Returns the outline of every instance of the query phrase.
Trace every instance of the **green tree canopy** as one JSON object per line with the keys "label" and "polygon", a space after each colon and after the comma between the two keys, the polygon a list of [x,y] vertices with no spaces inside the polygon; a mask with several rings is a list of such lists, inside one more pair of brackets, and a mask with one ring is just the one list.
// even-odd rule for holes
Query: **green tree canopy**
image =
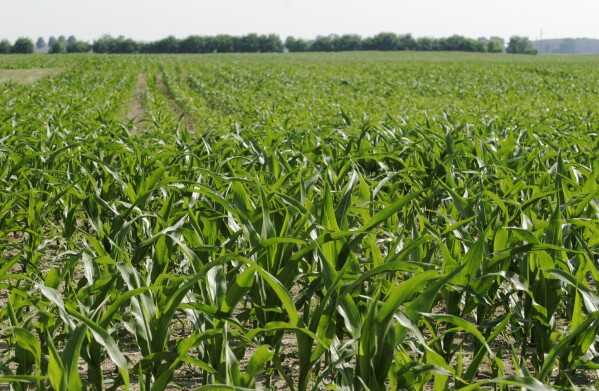
{"label": "green tree canopy", "polygon": [[359,35],[351,34],[345,34],[347,35],[342,35],[338,37],[334,40],[334,46],[337,51],[354,51],[362,49],[362,39]]}
{"label": "green tree canopy", "polygon": [[429,37],[420,37],[416,39],[415,50],[422,51],[433,51],[438,50],[437,40],[433,38]]}
{"label": "green tree canopy", "polygon": [[328,52],[333,51],[335,50],[334,45],[333,38],[330,36],[318,36],[311,44],[309,47],[309,51]]}
{"label": "green tree canopy", "polygon": [[364,45],[368,50],[372,50],[387,51],[397,50],[398,46],[398,37],[395,33],[387,32],[383,32],[378,34],[373,37],[366,40]]}
{"label": "green tree canopy", "polygon": [[285,42],[285,46],[289,52],[303,52],[307,51],[309,46],[307,42],[305,40],[301,39],[297,39],[292,36],[290,36],[286,38]]}
{"label": "green tree canopy", "polygon": [[0,40],[0,54],[9,54],[11,50],[12,46],[10,42],[8,40],[4,39],[2,40]]}
{"label": "green tree canopy", "polygon": [[139,51],[141,44],[137,42],[132,39],[121,36],[114,38],[109,35],[105,35],[100,38],[94,41],[92,45],[93,51],[96,53],[135,53]]}
{"label": "green tree canopy", "polygon": [[283,43],[278,35],[274,34],[267,35],[260,35],[258,39],[259,43],[259,51],[263,53],[272,52],[282,52],[284,48]]}
{"label": "green tree canopy", "polygon": [[31,39],[23,37],[17,39],[12,47],[11,51],[12,53],[25,54],[33,53],[34,51],[34,44]]}
{"label": "green tree canopy", "polygon": [[499,53],[503,52],[505,46],[505,42],[502,38],[496,37],[491,37],[487,43],[487,51],[491,53]]}
{"label": "green tree canopy", "polygon": [[214,51],[221,53],[227,53],[234,52],[236,43],[236,37],[230,35],[222,34],[214,37],[213,40],[213,46],[215,47]]}
{"label": "green tree canopy", "polygon": [[46,46],[46,42],[43,37],[39,37],[37,40],[35,45],[37,50],[40,51],[45,50]]}
{"label": "green tree canopy", "polygon": [[182,40],[179,45],[179,53],[205,53],[208,51],[207,44],[207,38],[201,36],[193,35],[195,36],[190,36]]}
{"label": "green tree canopy", "polygon": [[[261,35],[252,33],[241,36],[228,35],[204,36],[193,35],[183,39],[170,36],[156,41],[142,42],[120,36],[116,38],[109,35],[105,35],[95,40],[92,45],[86,42],[79,42],[73,34],[67,38],[63,35],[49,37],[47,43],[42,36],[38,38],[34,48],[52,53],[66,52],[71,53],[92,51],[98,53],[219,53],[246,52],[250,53],[295,52],[303,52],[307,51],[322,52],[368,50],[391,51],[411,50],[426,51],[461,51],[499,53],[504,51],[505,41],[498,37],[472,39],[458,35],[441,38],[421,37],[415,38],[410,34],[399,35],[392,32],[382,32],[373,36],[364,38],[356,34],[318,36],[312,40],[307,40],[290,36],[283,42],[277,34]],[[512,37],[508,53],[537,53],[528,38],[519,37]],[[17,51],[30,50],[20,41]],[[6,50],[5,42],[2,50]]]}
{"label": "green tree canopy", "polygon": [[235,39],[236,43],[236,51],[241,52],[246,52],[250,53],[254,52],[258,52],[260,48],[259,36],[255,33],[251,33],[241,37],[237,39]]}
{"label": "green tree canopy", "polygon": [[178,53],[180,44],[180,41],[176,37],[172,36],[167,37],[157,41],[146,44],[142,49],[142,51],[150,53]]}
{"label": "green tree canopy", "polygon": [[414,50],[416,47],[416,41],[412,36],[411,34],[406,34],[402,35],[397,36],[397,49],[400,50]]}
{"label": "green tree canopy", "polygon": [[87,42],[81,41],[76,41],[68,45],[66,49],[67,53],[82,53],[89,52],[90,50],[90,46]]}
{"label": "green tree canopy", "polygon": [[506,52],[512,54],[537,54],[537,51],[532,44],[532,42],[526,37],[516,36],[512,36],[509,41],[507,47]]}
{"label": "green tree canopy", "polygon": [[68,47],[78,42],[75,36],[74,35],[70,35],[67,40],[66,45]]}
{"label": "green tree canopy", "polygon": [[55,54],[64,53],[65,51],[65,44],[61,41],[56,41],[49,49],[49,53],[51,54]]}

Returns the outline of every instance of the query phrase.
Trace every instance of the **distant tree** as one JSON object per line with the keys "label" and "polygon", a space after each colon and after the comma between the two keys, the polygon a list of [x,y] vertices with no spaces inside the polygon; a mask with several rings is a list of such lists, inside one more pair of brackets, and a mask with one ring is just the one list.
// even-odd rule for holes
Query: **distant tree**
{"label": "distant tree", "polygon": [[[143,53],[176,53],[179,49],[179,42],[176,38],[172,36],[167,37],[157,41],[149,42],[140,46],[140,51]],[[124,36],[117,39],[118,43],[119,43],[125,40]]]}
{"label": "distant tree", "polygon": [[26,54],[33,53],[34,51],[34,44],[31,39],[22,37],[17,39],[12,47],[11,52],[13,53]]}
{"label": "distant tree", "polygon": [[570,38],[565,38],[567,39],[562,39],[559,45],[558,52],[558,53],[567,54],[574,54],[576,51],[576,42],[574,39]]}
{"label": "distant tree", "polygon": [[488,40],[487,45],[487,51],[491,53],[499,53],[503,52],[505,44],[505,42],[502,38],[498,37],[492,37]]}
{"label": "distant tree", "polygon": [[35,45],[37,50],[40,51],[44,51],[46,48],[46,43],[43,37],[39,37],[37,40]]}
{"label": "distant tree", "polygon": [[492,41],[496,41],[501,44],[502,47],[506,46],[505,45],[505,40],[501,37],[495,36],[491,36],[489,40]]}
{"label": "distant tree", "polygon": [[141,44],[131,39],[120,36],[118,38],[114,38],[109,35],[104,35],[93,42],[91,46],[94,53],[135,53],[139,51]]}
{"label": "distant tree", "polygon": [[462,36],[458,35],[452,35],[452,36],[440,39],[439,42],[439,49],[443,51],[469,51],[468,49],[469,45],[466,38]]}
{"label": "distant tree", "polygon": [[254,53],[260,51],[260,40],[258,35],[254,33],[251,33],[234,40],[236,41],[235,46],[235,51],[245,53]]}
{"label": "distant tree", "polygon": [[466,51],[481,52],[486,52],[488,47],[488,40],[485,38],[479,38],[475,40],[476,39],[467,38],[468,45],[468,49],[470,49]]}
{"label": "distant tree", "polygon": [[49,53],[52,54],[56,54],[63,53],[65,52],[65,48],[64,44],[60,41],[56,41],[49,49]]}
{"label": "distant tree", "polygon": [[330,36],[318,36],[310,45],[308,50],[315,52],[330,52],[335,50],[334,45],[333,38]]}
{"label": "distant tree", "polygon": [[75,41],[70,44],[66,49],[67,53],[85,53],[90,51],[90,47],[89,43],[82,41]]}
{"label": "distant tree", "polygon": [[476,51],[480,51],[484,52],[488,51],[489,44],[490,40],[485,37],[478,37],[476,41],[479,50]]}
{"label": "distant tree", "polygon": [[203,53],[214,53],[218,51],[218,43],[216,37],[212,36],[207,36],[209,37],[205,37],[206,39],[205,45]]}
{"label": "distant tree", "polygon": [[259,52],[265,53],[282,52],[284,48],[283,43],[278,35],[274,34],[270,34],[268,35],[260,35],[258,39],[259,43]]}
{"label": "distant tree", "polygon": [[362,40],[361,36],[354,34],[347,34],[339,36],[334,39],[333,45],[336,51],[354,51],[362,49]]}
{"label": "distant tree", "polygon": [[307,42],[305,40],[301,39],[297,39],[292,36],[290,36],[286,38],[285,42],[285,46],[289,52],[303,52],[307,51],[309,46]]}
{"label": "distant tree", "polygon": [[53,54],[62,53],[66,52],[67,42],[66,38],[63,36],[61,36],[57,39],[51,36],[48,42],[49,48],[49,53]]}
{"label": "distant tree", "polygon": [[236,43],[237,38],[232,36],[228,35],[221,34],[214,37],[212,46],[213,48],[212,52],[223,53],[229,53],[237,51],[235,47],[240,45]]}
{"label": "distant tree", "polygon": [[535,49],[530,40],[526,37],[516,36],[512,36],[509,41],[506,50],[507,53],[514,54],[537,54],[537,49]]}
{"label": "distant tree", "polygon": [[[160,40],[149,43],[144,46],[141,51],[148,53],[178,53],[179,49],[180,41],[176,37],[172,36],[167,37]],[[123,41],[124,39],[120,40]]]}
{"label": "distant tree", "polygon": [[454,50],[455,45],[452,44],[452,38],[450,37],[445,37],[437,39],[437,45],[436,50],[443,51],[449,51]]}
{"label": "distant tree", "polygon": [[67,48],[72,45],[76,43],[77,41],[76,37],[74,35],[70,35],[72,36],[69,36],[66,42],[66,46]]}
{"label": "distant tree", "polygon": [[362,50],[368,51],[369,50],[374,50],[373,47],[374,43],[373,42],[373,37],[364,37],[362,40],[362,46],[361,44]]}
{"label": "distant tree", "polygon": [[122,36],[120,36],[111,42],[110,49],[110,53],[130,54],[138,52],[140,48],[140,43],[130,38],[126,38]]}
{"label": "distant tree", "polygon": [[197,36],[189,36],[181,41],[179,45],[179,53],[205,53],[207,46],[207,40],[205,37]]}
{"label": "distant tree", "polygon": [[134,53],[138,51],[140,44],[134,40],[126,38],[122,36],[115,38],[109,35],[104,35],[94,41],[91,46],[94,53]]}
{"label": "distant tree", "polygon": [[435,38],[425,37],[421,37],[416,39],[415,48],[415,50],[420,51],[431,51],[438,50],[438,44],[436,39]]}
{"label": "distant tree", "polygon": [[405,34],[403,35],[399,35],[397,38],[397,50],[415,50],[416,48],[416,41],[412,36],[411,34]]}
{"label": "distant tree", "polygon": [[98,53],[109,53],[110,51],[111,42],[115,39],[110,36],[111,35],[104,35],[92,42],[92,48],[93,52]]}
{"label": "distant tree", "polygon": [[[140,42],[121,36],[114,38],[109,35],[105,35],[94,41],[92,45],[78,41],[74,36],[54,38],[49,38],[48,45],[53,53],[61,48],[69,53],[90,51],[90,46],[95,53],[186,53],[277,52],[285,50],[292,52],[317,51],[323,52],[365,50],[377,50],[382,51],[405,50],[433,51],[502,52],[505,45],[504,39],[497,37],[473,39],[458,35],[442,38],[421,37],[416,39],[410,34],[398,35],[391,32],[383,32],[370,37],[364,38],[354,34],[317,36],[312,42],[290,36],[283,43],[277,34],[261,35],[254,33],[241,36],[222,35],[210,36],[190,36],[182,40],[169,36],[160,40],[146,43]],[[523,38],[512,36],[510,52],[535,53],[534,48],[522,49],[520,45]],[[44,38],[39,38],[40,47]],[[58,41],[62,45],[55,45]]]}
{"label": "distant tree", "polygon": [[368,41],[369,45],[368,44],[370,50],[388,51],[397,50],[398,46],[398,38],[395,33],[387,32],[382,32],[372,37],[372,39]]}
{"label": "distant tree", "polygon": [[8,54],[11,52],[12,46],[10,42],[8,40],[4,39],[2,40],[0,40],[0,54]]}

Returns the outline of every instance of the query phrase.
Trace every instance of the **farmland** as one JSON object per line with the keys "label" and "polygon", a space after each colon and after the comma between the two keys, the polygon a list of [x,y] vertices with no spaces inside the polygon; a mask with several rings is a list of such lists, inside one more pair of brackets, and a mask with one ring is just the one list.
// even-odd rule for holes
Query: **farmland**
{"label": "farmland", "polygon": [[599,75],[595,57],[543,57],[434,53],[341,53],[333,54],[196,55],[185,56],[127,55],[2,56],[0,75],[18,75],[21,80],[0,82],[0,388],[73,390],[82,389],[207,389],[379,390],[512,389],[519,387],[542,390],[594,387],[599,381],[599,300],[596,284],[599,279]]}

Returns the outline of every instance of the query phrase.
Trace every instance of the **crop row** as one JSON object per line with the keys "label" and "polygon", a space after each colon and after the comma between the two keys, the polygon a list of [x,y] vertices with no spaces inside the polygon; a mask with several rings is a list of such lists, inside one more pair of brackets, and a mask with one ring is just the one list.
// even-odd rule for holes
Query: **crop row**
{"label": "crop row", "polygon": [[[128,388],[159,390],[190,380],[195,387],[230,389],[263,387],[297,389],[460,389],[524,387],[540,390],[592,385],[597,371],[599,207],[596,77],[585,59],[505,63],[490,57],[353,56],[74,57],[55,61],[65,72],[30,86],[4,84],[0,98],[0,382],[19,388],[83,389]],[[134,100],[143,109],[127,113]]]}

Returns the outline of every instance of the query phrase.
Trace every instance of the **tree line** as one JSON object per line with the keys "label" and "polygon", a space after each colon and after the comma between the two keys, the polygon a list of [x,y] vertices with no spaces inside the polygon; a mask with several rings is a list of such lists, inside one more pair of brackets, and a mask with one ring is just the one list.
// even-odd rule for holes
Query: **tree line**
{"label": "tree line", "polygon": [[12,44],[6,39],[0,40],[0,54],[28,54],[36,52],[49,53],[83,53],[91,51],[91,45],[86,42],[77,40],[73,35],[68,38],[61,36],[57,38],[53,36],[46,42],[43,37],[39,37],[34,45],[31,39],[24,37],[19,38]]}
{"label": "tree line", "polygon": [[0,53],[32,53],[36,51],[52,53],[82,53],[86,52],[103,53],[262,53],[291,52],[326,52],[371,50],[378,51],[400,51],[404,50],[423,51],[454,51],[499,53],[504,51],[512,53],[537,54],[529,38],[516,36],[511,37],[506,47],[504,39],[497,37],[473,39],[458,35],[442,38],[421,37],[415,38],[410,34],[399,35],[391,32],[383,32],[371,37],[364,38],[359,35],[353,34],[320,36],[310,40],[290,36],[284,41],[276,34],[263,35],[251,34],[240,36],[223,35],[209,36],[194,35],[181,39],[171,36],[153,42],[141,42],[123,36],[115,37],[106,34],[90,43],[79,40],[75,37],[50,37],[47,42],[41,36],[35,44],[28,38],[18,38],[13,45],[7,40],[0,41]]}
{"label": "tree line", "polygon": [[599,54],[599,39],[583,38],[562,38],[560,39],[548,39],[533,41],[532,44],[540,53],[555,54]]}

